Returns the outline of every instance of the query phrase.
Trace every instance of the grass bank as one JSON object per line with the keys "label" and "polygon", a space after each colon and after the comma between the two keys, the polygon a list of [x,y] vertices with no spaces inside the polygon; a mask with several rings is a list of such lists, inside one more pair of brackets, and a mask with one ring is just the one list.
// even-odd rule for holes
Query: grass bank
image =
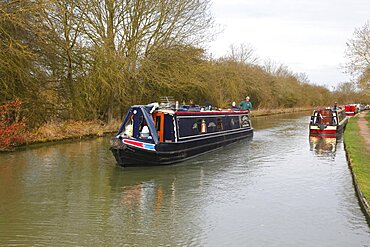
{"label": "grass bank", "polygon": [[34,130],[28,133],[26,140],[26,145],[39,143],[59,141],[73,139],[81,139],[91,137],[100,137],[106,135],[104,134],[113,133],[117,131],[121,124],[121,120],[113,120],[111,123],[107,124],[100,121],[75,121],[53,122],[45,124]]}
{"label": "grass bank", "polygon": [[[348,158],[350,163],[351,168],[359,188],[367,202],[370,202],[370,153],[366,150],[366,146],[364,137],[360,135],[360,131],[358,123],[359,119],[357,115],[356,117],[351,118],[348,124],[344,133],[344,141]],[[370,111],[365,118],[368,120],[368,127],[370,120]]]}

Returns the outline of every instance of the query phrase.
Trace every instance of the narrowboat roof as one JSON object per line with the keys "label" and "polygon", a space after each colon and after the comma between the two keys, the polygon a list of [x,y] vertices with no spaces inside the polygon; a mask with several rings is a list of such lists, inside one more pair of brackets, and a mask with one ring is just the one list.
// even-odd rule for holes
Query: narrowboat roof
{"label": "narrowboat roof", "polygon": [[143,107],[148,111],[148,112],[153,113],[154,111],[159,112],[166,114],[173,115],[226,115],[238,113],[239,114],[245,113],[249,113],[249,110],[236,110],[236,111],[229,109],[215,109],[209,110],[202,106],[194,105],[180,105],[176,110],[176,105],[174,104],[166,104],[150,103],[152,104],[144,105],[134,105],[130,108]]}

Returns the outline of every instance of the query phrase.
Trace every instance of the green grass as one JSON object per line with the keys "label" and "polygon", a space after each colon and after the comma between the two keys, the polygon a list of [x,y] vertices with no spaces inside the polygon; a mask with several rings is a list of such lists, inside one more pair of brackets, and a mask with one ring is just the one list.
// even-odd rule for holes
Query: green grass
{"label": "green grass", "polygon": [[[352,160],[352,167],[353,171],[356,176],[358,184],[367,201],[370,202],[370,153],[366,150],[365,141],[363,137],[359,135],[358,117],[352,117],[349,122],[344,133],[344,140],[349,158]],[[370,112],[367,115],[367,119],[370,123]]]}

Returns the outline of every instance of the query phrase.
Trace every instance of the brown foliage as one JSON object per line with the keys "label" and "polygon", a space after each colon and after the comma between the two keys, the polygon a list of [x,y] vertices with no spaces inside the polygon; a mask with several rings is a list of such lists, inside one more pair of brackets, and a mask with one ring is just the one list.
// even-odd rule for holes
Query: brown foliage
{"label": "brown foliage", "polygon": [[131,104],[144,104],[159,100],[160,96],[171,95],[180,101],[192,101],[201,105],[207,100],[220,107],[228,107],[234,101],[238,102],[249,95],[255,108],[307,107],[321,105],[331,105],[339,96],[343,97],[354,92],[343,92],[335,95],[326,88],[308,83],[306,76],[293,73],[285,65],[276,65],[270,62],[262,66],[256,64],[257,59],[253,53],[253,49],[244,45],[231,47],[231,53],[227,56],[216,60],[206,57],[205,52],[200,45],[212,35],[208,35],[212,27],[212,17],[209,12],[210,0],[166,0],[136,1],[100,0],[48,0],[44,1],[0,1],[0,102],[4,103],[19,97],[23,103],[22,110],[32,128],[47,122],[59,122],[63,120],[86,120],[108,122],[114,118],[121,117]]}

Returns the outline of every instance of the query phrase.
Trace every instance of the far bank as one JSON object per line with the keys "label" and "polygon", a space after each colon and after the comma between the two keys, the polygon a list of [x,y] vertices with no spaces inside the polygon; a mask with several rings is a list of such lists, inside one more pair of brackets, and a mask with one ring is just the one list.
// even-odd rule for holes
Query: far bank
{"label": "far bank", "polygon": [[[122,121],[121,119],[115,119],[108,124],[101,121],[71,121],[73,120],[65,121],[55,121],[44,124],[36,129],[29,131],[25,131],[21,133],[15,133],[18,135],[22,135],[22,138],[9,137],[9,140],[4,140],[3,144],[0,147],[0,151],[13,151],[18,147],[23,147],[37,144],[38,145],[44,143],[79,140],[89,138],[96,138],[113,134],[118,131]],[[255,117],[289,113],[307,111],[311,110],[313,108],[303,108],[290,108],[268,109],[258,109],[251,112],[252,119]],[[18,142],[11,143],[12,140],[16,140]]]}

